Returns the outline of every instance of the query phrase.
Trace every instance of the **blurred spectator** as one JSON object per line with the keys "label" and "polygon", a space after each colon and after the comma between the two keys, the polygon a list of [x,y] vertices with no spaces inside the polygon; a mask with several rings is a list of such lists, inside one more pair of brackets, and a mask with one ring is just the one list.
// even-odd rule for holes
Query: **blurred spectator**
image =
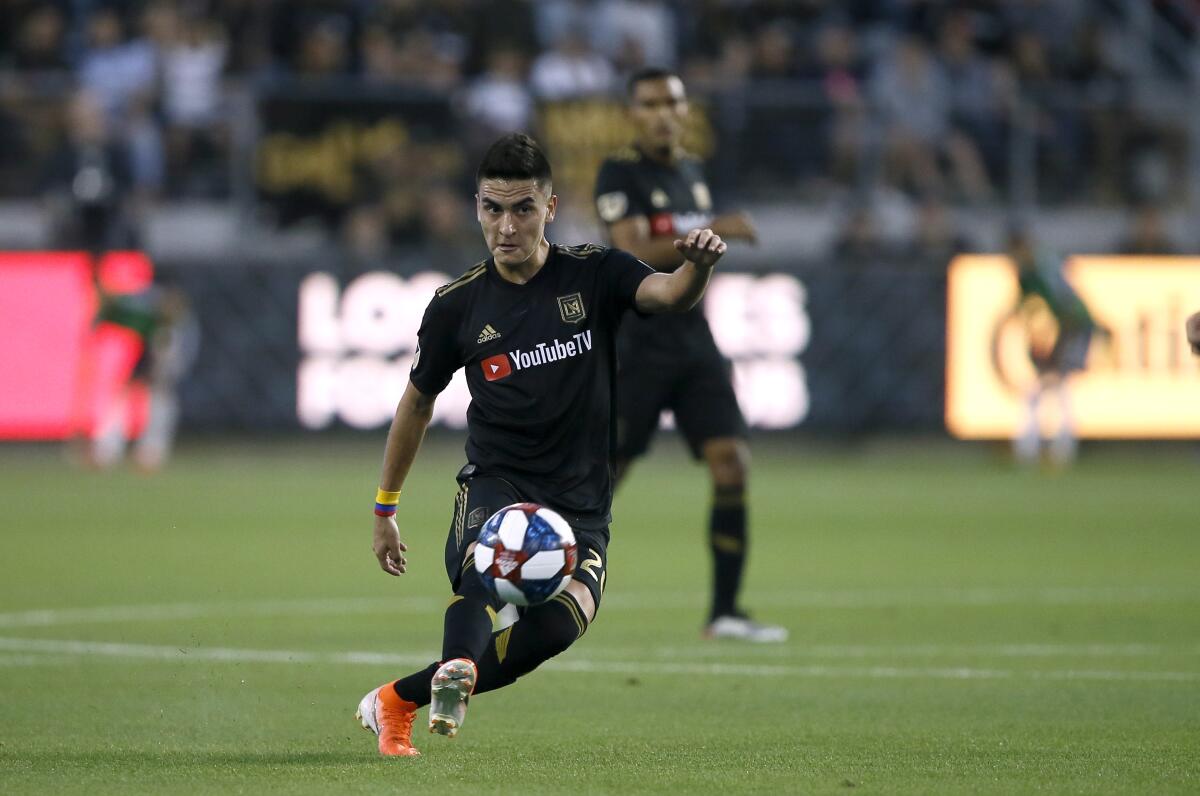
{"label": "blurred spectator", "polygon": [[368,271],[385,268],[388,261],[390,246],[386,214],[380,204],[364,203],[348,209],[344,217],[341,227],[341,244],[344,251],[345,276],[349,278]]}
{"label": "blurred spectator", "polygon": [[953,214],[945,204],[933,198],[928,198],[918,208],[915,230],[905,258],[915,265],[933,270],[944,270],[954,256],[969,249],[967,242],[958,230]]}
{"label": "blurred spectator", "polygon": [[439,50],[437,37],[425,31],[414,31],[403,36],[399,43],[396,59],[397,74],[402,82],[423,87],[435,91],[450,91],[462,83],[462,54],[454,50]]}
{"label": "blurred spectator", "polygon": [[948,87],[944,77],[919,40],[910,36],[901,42],[874,68],[870,86],[871,95],[884,126],[887,167],[893,181],[899,185],[909,185],[927,193],[941,191],[942,185],[934,149],[947,133],[949,109]]}
{"label": "blurred spectator", "polygon": [[135,234],[131,209],[132,170],[128,149],[111,134],[110,123],[97,99],[86,92],[79,92],[66,107],[65,140],[54,156],[44,182],[44,191],[54,230],[54,246],[62,248],[79,248],[96,252],[135,246]]}
{"label": "blurred spectator", "polygon": [[201,16],[176,19],[174,33],[161,49],[162,73],[161,84],[163,113],[167,130],[168,172],[176,194],[213,195],[219,193],[223,177],[221,165],[227,144],[227,135],[222,119],[221,81],[228,52],[222,30],[211,20]]}
{"label": "blurred spectator", "polygon": [[771,101],[770,92],[778,90],[782,82],[794,79],[800,75],[796,49],[795,32],[789,24],[780,22],[766,26],[758,31],[751,44],[751,58],[748,77],[751,82],[760,82],[768,94],[765,101],[750,103],[747,108],[743,158],[748,179],[779,184],[781,178],[788,184],[819,167],[821,125],[812,114],[793,104]]}
{"label": "blurred spectator", "polygon": [[360,37],[358,45],[361,61],[361,75],[365,82],[373,85],[400,82],[403,78],[396,46],[392,35],[384,25],[370,22],[364,29]]}
{"label": "blurred spectator", "polygon": [[79,78],[81,87],[98,100],[111,121],[119,121],[126,117],[130,109],[152,95],[157,74],[157,64],[153,46],[144,39],[126,39],[125,23],[114,8],[102,6],[92,13],[87,22],[87,48],[80,65]]}
{"label": "blurred spectator", "polygon": [[858,206],[850,210],[834,246],[833,256],[837,265],[854,266],[875,264],[888,253],[870,208],[866,206]]}
{"label": "blurred spectator", "polygon": [[52,3],[43,3],[30,6],[23,12],[19,9],[10,9],[5,12],[14,16],[9,22],[13,29],[12,41],[0,49],[0,64],[21,71],[46,71],[65,70],[68,66],[64,48],[65,24],[61,10]]}
{"label": "blurred spectator", "polygon": [[463,104],[467,116],[477,128],[474,134],[476,145],[482,145],[484,138],[488,141],[503,133],[527,129],[532,119],[533,101],[525,81],[525,63],[522,53],[505,45],[500,45],[488,53],[486,70],[466,88],[463,98]]}
{"label": "blurred spectator", "polygon": [[960,10],[948,14],[939,29],[938,56],[949,86],[950,124],[955,133],[968,139],[978,152],[983,173],[977,175],[978,189],[984,193],[990,192],[990,180],[1001,177],[1008,155],[1007,115],[1012,103],[1013,82],[1003,67],[992,63],[980,53],[976,45],[972,17],[968,12]]}
{"label": "blurred spectator", "polygon": [[808,77],[819,82],[822,94],[829,106],[825,146],[818,150],[829,165],[829,176],[845,184],[851,183],[858,175],[862,153],[866,145],[867,123],[864,89],[865,66],[860,57],[859,43],[852,29],[847,26],[837,24],[824,27],[818,34],[816,44],[816,61]]}
{"label": "blurred spectator", "polygon": [[1160,208],[1152,203],[1140,207],[1136,210],[1126,233],[1116,247],[1119,253],[1129,255],[1168,255],[1178,253],[1178,248],[1168,232]]}
{"label": "blurred spectator", "polygon": [[779,80],[796,78],[799,74],[796,50],[795,32],[791,26],[781,21],[764,27],[758,32],[754,39],[753,59],[750,72],[751,78],[763,80]]}
{"label": "blurred spectator", "polygon": [[593,40],[598,50],[610,58],[619,72],[624,74],[646,65],[673,67],[676,61],[676,28],[674,12],[666,3],[655,0],[600,0],[594,14]]}
{"label": "blurred spectator", "polygon": [[473,214],[474,209],[461,192],[445,184],[435,184],[421,193],[421,237],[418,253],[421,268],[430,268],[448,273],[458,273],[470,264],[486,258],[488,253],[482,242]]}
{"label": "blurred spectator", "polygon": [[1080,117],[1059,92],[1046,43],[1034,30],[1027,29],[1017,32],[1013,40],[1011,57],[1024,106],[1024,134],[1033,136],[1037,153],[1037,167],[1039,178],[1039,193],[1059,198],[1078,195],[1082,175],[1080,159],[1082,146]]}
{"label": "blurred spectator", "polygon": [[871,80],[871,94],[884,124],[886,170],[895,184],[924,195],[944,193],[945,181],[940,165],[943,156],[949,165],[954,185],[964,199],[978,201],[990,197],[990,187],[974,142],[950,128],[951,99],[950,86],[942,69],[919,39],[908,35],[877,65]]}
{"label": "blurred spectator", "polygon": [[608,60],[592,49],[583,30],[571,28],[562,34],[551,50],[541,55],[534,61],[531,71],[532,90],[541,100],[562,100],[606,94],[613,89],[616,77],[613,67]]}
{"label": "blurred spectator", "polygon": [[1120,183],[1120,148],[1129,128],[1123,106],[1128,99],[1126,78],[1113,53],[1118,49],[1105,39],[1106,34],[1098,22],[1090,20],[1081,25],[1074,38],[1072,56],[1065,66],[1065,78],[1070,81],[1072,92],[1085,103],[1082,135],[1087,162],[1088,188],[1097,195],[1113,201],[1119,197]]}
{"label": "blurred spectator", "polygon": [[144,38],[127,39],[125,32],[125,23],[114,8],[100,6],[88,19],[87,36],[88,48],[79,67],[79,86],[98,101],[108,118],[111,134],[128,148],[134,188],[146,195],[157,194],[163,182],[163,146],[160,130],[152,115],[158,71],[157,53],[151,42]]}
{"label": "blurred spectator", "polygon": [[350,67],[349,39],[350,35],[350,22],[342,16],[337,14],[327,14],[318,18],[305,29],[301,36],[295,58],[294,66],[297,73],[304,78],[316,78],[334,76],[347,73]]}

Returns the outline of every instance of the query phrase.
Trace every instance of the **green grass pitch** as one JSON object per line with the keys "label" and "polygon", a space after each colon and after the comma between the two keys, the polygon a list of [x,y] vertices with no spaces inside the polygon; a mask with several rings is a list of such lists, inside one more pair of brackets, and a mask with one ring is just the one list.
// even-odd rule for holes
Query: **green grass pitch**
{"label": "green grass pitch", "polygon": [[704,642],[699,637],[707,582],[705,477],[673,444],[662,444],[617,498],[606,599],[597,623],[570,651],[509,689],[474,699],[460,739],[418,735],[419,760],[381,760],[351,715],[362,693],[431,659],[439,647],[441,611],[448,594],[441,558],[461,449],[453,437],[430,440],[404,493],[400,515],[411,573],[398,581],[379,572],[370,550],[371,507],[383,434],[346,439],[186,441],[169,470],[156,476],[72,471],[56,447],[0,447],[0,789],[1,793],[613,793],[1196,793],[1200,789],[1200,467],[1193,449],[1096,449],[1074,470],[1053,476],[1010,470],[978,448],[936,443],[876,444],[845,451],[794,440],[757,445],[752,490],[753,549],[745,602],[760,618],[790,627],[791,641],[773,647]]}

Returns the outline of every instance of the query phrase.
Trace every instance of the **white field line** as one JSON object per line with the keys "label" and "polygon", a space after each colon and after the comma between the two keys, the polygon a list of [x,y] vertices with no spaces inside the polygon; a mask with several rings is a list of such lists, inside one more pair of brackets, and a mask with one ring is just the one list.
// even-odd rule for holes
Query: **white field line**
{"label": "white field line", "polygon": [[[558,672],[634,675],[683,675],[747,677],[754,676],[853,679],[1013,680],[1183,682],[1200,682],[1200,672],[1093,670],[1062,669],[1025,671],[993,668],[860,666],[808,665],[804,666],[727,663],[671,663],[659,661],[600,661],[580,659],[548,662],[543,668]],[[402,666],[419,665],[433,661],[434,652],[401,654],[364,651],[318,652],[299,650],[264,650],[216,647],[183,648],[171,646],[71,640],[0,638],[0,651],[19,653],[42,653],[54,656],[100,657],[178,662],[210,662],[235,663],[386,665]]]}
{"label": "white field line", "polygon": [[[803,644],[794,643],[788,644],[755,645],[752,652],[756,658],[866,659],[871,658],[930,658],[954,656],[977,656],[1019,658],[1081,657],[1088,658],[1124,658],[1172,656],[1200,656],[1200,644],[1183,644],[1175,645],[1136,643],[1115,644],[1111,643],[944,643],[855,645]],[[694,645],[656,646],[648,650],[641,647],[605,647],[604,651],[618,655],[652,655],[663,658],[693,657],[712,658],[745,656],[747,649],[744,644],[702,642]]]}
{"label": "white field line", "polygon": [[422,597],[392,599],[353,598],[235,601],[224,602],[152,604],[63,609],[41,609],[0,613],[0,628],[103,624],[139,621],[170,621],[218,617],[336,616],[373,613],[418,613],[438,610],[445,606],[445,600]]}
{"label": "white field line", "polygon": [[[1157,603],[1200,602],[1200,587],[1076,587],[942,588],[859,590],[808,590],[755,592],[753,602],[757,606],[828,608],[869,608],[922,606],[977,607],[1013,605],[1119,605]],[[0,613],[0,628],[98,624],[137,621],[167,621],[214,617],[330,616],[375,613],[414,613],[439,610],[446,604],[443,599],[430,597],[401,597],[393,598],[344,598],[199,602],[61,609],[40,609]],[[607,610],[644,610],[703,606],[708,596],[698,592],[624,593],[606,595],[603,606]]]}

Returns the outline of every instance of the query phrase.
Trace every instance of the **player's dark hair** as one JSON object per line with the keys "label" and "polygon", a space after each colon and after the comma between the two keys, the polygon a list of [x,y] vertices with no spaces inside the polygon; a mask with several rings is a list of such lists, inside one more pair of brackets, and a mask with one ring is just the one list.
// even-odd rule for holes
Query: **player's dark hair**
{"label": "player's dark hair", "polygon": [[643,67],[631,74],[627,82],[627,96],[632,99],[637,85],[642,82],[675,78],[681,79],[678,73],[672,70],[661,67]]}
{"label": "player's dark hair", "polygon": [[495,141],[486,152],[477,170],[476,177],[476,186],[485,179],[523,180],[528,179],[534,180],[541,186],[549,185],[552,181],[552,173],[550,164],[538,143],[531,137],[522,133],[511,133]]}

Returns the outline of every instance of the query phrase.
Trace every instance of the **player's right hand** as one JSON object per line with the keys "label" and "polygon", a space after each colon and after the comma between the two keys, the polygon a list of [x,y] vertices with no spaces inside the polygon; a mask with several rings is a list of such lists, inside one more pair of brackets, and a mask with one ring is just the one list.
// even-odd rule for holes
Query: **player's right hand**
{"label": "player's right hand", "polygon": [[406,561],[403,555],[407,548],[400,540],[397,523],[394,516],[385,517],[375,516],[373,550],[382,570],[394,576],[402,575],[406,570]]}
{"label": "player's right hand", "polygon": [[710,229],[697,229],[689,232],[683,240],[674,240],[675,248],[682,254],[686,260],[701,268],[712,268],[727,250],[727,244]]}

